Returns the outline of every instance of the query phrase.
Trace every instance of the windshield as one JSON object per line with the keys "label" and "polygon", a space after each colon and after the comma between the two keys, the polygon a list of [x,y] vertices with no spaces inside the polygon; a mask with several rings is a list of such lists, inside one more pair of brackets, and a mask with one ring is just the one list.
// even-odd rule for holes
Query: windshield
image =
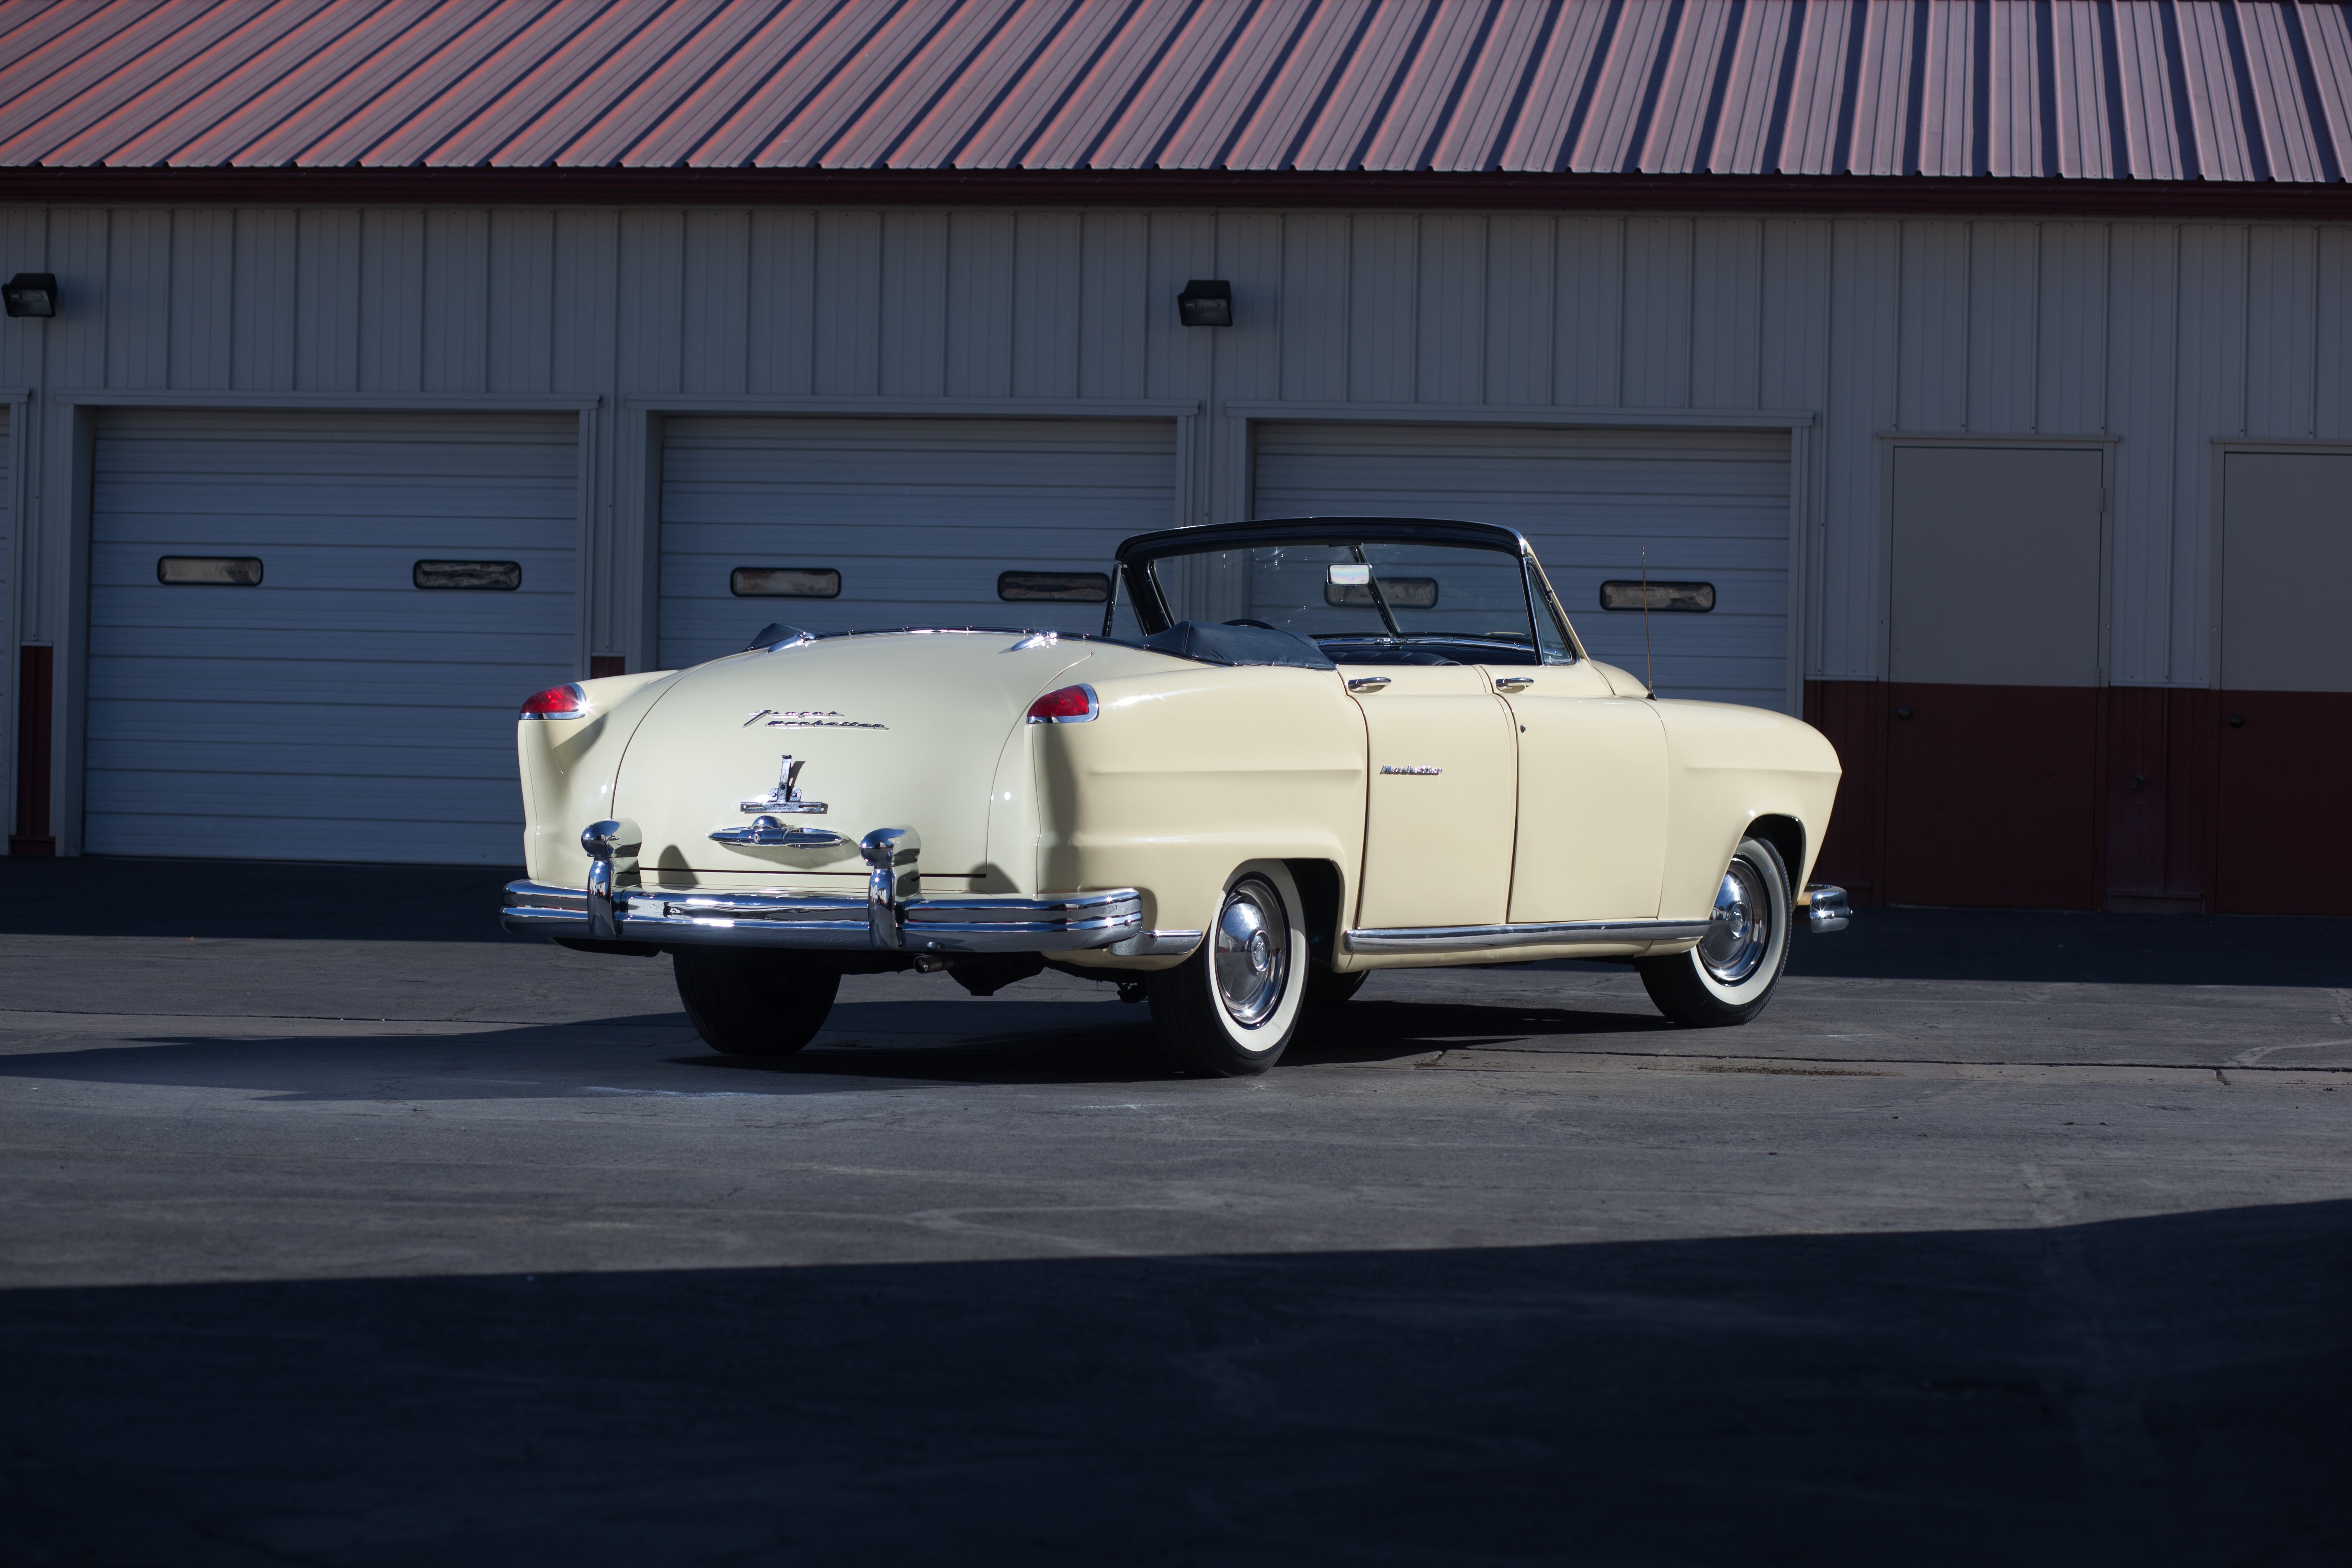
{"label": "windshield", "polygon": [[1552,615],[1532,616],[1528,578],[1516,552],[1417,542],[1287,543],[1158,557],[1145,566],[1171,622],[1189,620],[1259,626],[1310,637],[1336,662],[1524,664],[1561,661],[1572,656]]}

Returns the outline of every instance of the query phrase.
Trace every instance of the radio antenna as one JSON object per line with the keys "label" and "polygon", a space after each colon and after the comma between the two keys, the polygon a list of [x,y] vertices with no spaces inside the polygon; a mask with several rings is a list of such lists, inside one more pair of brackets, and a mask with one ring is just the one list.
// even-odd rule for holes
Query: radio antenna
{"label": "radio antenna", "polygon": [[1646,571],[1646,545],[1641,551],[1645,667],[1645,694],[1654,700],[1655,696],[1650,619],[1651,597]]}

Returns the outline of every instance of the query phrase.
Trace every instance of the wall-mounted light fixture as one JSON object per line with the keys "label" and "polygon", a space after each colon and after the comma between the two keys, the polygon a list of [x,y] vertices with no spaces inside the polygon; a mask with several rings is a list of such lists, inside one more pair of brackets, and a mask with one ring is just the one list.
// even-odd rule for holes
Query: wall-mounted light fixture
{"label": "wall-mounted light fixture", "polygon": [[0,300],[8,317],[51,318],[57,314],[58,289],[55,276],[47,273],[18,273],[0,288]]}
{"label": "wall-mounted light fixture", "polygon": [[1187,326],[1229,327],[1233,324],[1232,289],[1228,281],[1194,279],[1188,282],[1178,299],[1181,323]]}

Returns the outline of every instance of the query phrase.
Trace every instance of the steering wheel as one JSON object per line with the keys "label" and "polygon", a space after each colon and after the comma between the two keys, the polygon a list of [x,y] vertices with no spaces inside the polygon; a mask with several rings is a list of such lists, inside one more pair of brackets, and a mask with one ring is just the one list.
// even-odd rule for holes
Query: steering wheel
{"label": "steering wheel", "polygon": [[1239,626],[1272,630],[1277,630],[1269,624],[1259,619],[1248,618],[1238,618],[1226,621],[1223,624],[1231,626]]}

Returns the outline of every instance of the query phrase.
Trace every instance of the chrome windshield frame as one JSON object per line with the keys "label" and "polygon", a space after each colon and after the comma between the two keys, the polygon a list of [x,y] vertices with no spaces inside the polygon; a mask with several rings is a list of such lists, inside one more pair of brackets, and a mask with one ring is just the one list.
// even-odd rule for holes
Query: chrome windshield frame
{"label": "chrome windshield frame", "polygon": [[[1417,543],[1485,550],[1518,557],[1533,650],[1538,662],[1548,662],[1542,626],[1547,613],[1566,646],[1570,664],[1590,658],[1525,535],[1500,524],[1450,519],[1333,516],[1252,521],[1157,531],[1128,539],[1116,551],[1112,594],[1106,605],[1103,637],[1114,639],[1116,617],[1123,599],[1145,637],[1166,629],[1177,620],[1150,565],[1169,557],[1286,544],[1354,547],[1360,559],[1366,543]],[[1400,631],[1383,602],[1380,607],[1391,635],[1401,639],[1412,635]]]}

